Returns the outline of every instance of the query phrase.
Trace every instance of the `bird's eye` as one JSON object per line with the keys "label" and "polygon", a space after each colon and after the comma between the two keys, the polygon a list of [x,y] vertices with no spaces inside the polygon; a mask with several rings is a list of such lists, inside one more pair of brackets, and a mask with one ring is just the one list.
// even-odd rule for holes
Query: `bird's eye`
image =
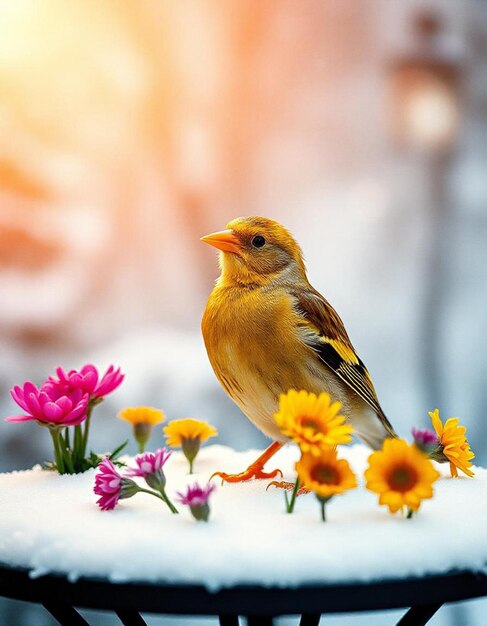
{"label": "bird's eye", "polygon": [[261,248],[265,245],[266,241],[264,237],[259,235],[256,235],[252,240],[252,245],[256,248]]}

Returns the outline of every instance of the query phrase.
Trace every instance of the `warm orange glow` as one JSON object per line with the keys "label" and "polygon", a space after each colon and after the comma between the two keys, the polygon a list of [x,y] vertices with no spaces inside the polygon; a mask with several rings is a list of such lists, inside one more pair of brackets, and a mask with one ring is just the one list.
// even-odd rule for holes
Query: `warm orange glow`
{"label": "warm orange glow", "polygon": [[410,93],[404,105],[404,120],[405,128],[404,132],[409,134],[412,143],[422,146],[441,147],[449,144],[454,137],[458,123],[458,112],[456,103],[446,88],[440,84],[431,83],[420,86]]}
{"label": "warm orange glow", "polygon": [[450,146],[454,140],[458,130],[459,120],[459,111],[457,98],[450,85],[428,71],[416,68],[401,71],[396,78],[394,112],[396,135],[401,141],[410,145],[426,149],[440,149]]}

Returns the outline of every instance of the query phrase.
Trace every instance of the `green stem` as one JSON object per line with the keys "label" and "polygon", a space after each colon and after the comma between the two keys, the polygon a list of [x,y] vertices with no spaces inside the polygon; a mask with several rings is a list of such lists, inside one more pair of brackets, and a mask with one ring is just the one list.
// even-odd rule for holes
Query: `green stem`
{"label": "green stem", "polygon": [[163,490],[159,493],[155,491],[150,490],[139,487],[139,491],[142,492],[152,495],[160,499],[167,504],[167,505],[170,509],[172,513],[176,514],[180,513],[178,511],[171,502]]}
{"label": "green stem", "polygon": [[82,430],[80,425],[76,425],[74,432],[73,455],[74,464],[77,466],[80,464],[82,457],[81,453],[82,439]]}
{"label": "green stem", "polygon": [[145,445],[144,443],[139,441],[139,447],[138,445],[139,450],[139,454],[141,454],[145,452]]}
{"label": "green stem", "polygon": [[[59,432],[59,440],[60,452],[62,456],[65,469],[67,469],[67,473],[74,474],[75,470],[73,465],[72,454],[68,444],[69,438],[66,432],[65,437],[61,434],[63,433]],[[67,428],[64,430],[67,431]]]}
{"label": "green stem", "polygon": [[321,513],[322,521],[326,522],[326,511],[325,506],[326,508],[326,502],[323,500],[321,500]]}
{"label": "green stem", "polygon": [[287,513],[293,513],[295,505],[298,489],[299,491],[299,480],[297,476],[296,479],[294,487],[291,496],[290,500],[287,506]]}
{"label": "green stem", "polygon": [[162,500],[164,500],[163,499],[160,493],[147,489],[140,487],[139,486],[138,492],[143,492],[154,496]]}
{"label": "green stem", "polygon": [[179,512],[169,499],[167,495],[164,490],[161,490],[161,492],[162,498],[169,508],[173,514],[178,514]]}
{"label": "green stem", "polygon": [[193,465],[194,459],[190,459],[192,460],[189,460],[189,474],[193,474]]}
{"label": "green stem", "polygon": [[284,494],[286,507],[286,511],[288,511],[289,507],[289,501],[287,491],[288,490],[284,489]]}
{"label": "green stem", "polygon": [[82,442],[80,458],[84,459],[86,455],[86,451],[88,440],[91,419],[93,407],[89,403],[87,413],[87,417],[84,423],[85,424],[84,431],[82,438]]}
{"label": "green stem", "polygon": [[59,437],[59,430],[56,428],[48,428],[51,435],[53,443],[55,461],[57,469],[60,474],[65,474],[65,469],[64,465],[63,458],[60,452]]}
{"label": "green stem", "polygon": [[411,519],[412,518],[414,513],[412,509],[408,508],[407,514],[406,517],[407,519]]}

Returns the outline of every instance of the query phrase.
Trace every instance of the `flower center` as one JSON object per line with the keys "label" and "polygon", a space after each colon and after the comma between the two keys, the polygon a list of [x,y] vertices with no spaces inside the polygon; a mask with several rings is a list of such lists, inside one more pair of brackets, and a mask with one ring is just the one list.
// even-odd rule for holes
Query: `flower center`
{"label": "flower center", "polygon": [[339,484],[340,480],[340,476],[338,470],[333,466],[321,464],[314,467],[311,471],[311,478],[315,481],[322,484]]}
{"label": "flower center", "polygon": [[316,418],[305,416],[301,417],[301,425],[303,429],[311,429],[314,433],[323,431],[323,426]]}
{"label": "flower center", "polygon": [[392,470],[388,477],[389,486],[396,491],[405,492],[410,490],[416,485],[418,477],[416,470],[412,467],[408,465],[399,465]]}

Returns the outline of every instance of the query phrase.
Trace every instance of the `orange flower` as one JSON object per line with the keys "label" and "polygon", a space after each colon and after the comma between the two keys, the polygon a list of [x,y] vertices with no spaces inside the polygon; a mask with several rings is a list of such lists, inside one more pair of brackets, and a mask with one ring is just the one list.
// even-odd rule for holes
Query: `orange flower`
{"label": "orange flower", "polygon": [[314,492],[318,498],[328,499],[335,495],[340,494],[349,489],[357,487],[357,480],[355,475],[351,469],[349,463],[344,459],[337,459],[337,450],[331,447],[322,451],[321,457],[317,457],[310,453],[303,453],[301,459],[296,463],[295,467],[300,481],[305,488]]}
{"label": "orange flower", "polygon": [[298,479],[296,485],[301,484],[304,488],[314,492],[321,505],[322,520],[326,522],[326,517],[325,506],[328,500],[334,496],[342,493],[357,486],[357,480],[348,463],[345,459],[337,459],[337,450],[333,447],[329,447],[322,450],[321,455],[318,457],[311,453],[303,453],[300,461],[296,463],[295,468],[298,475]]}
{"label": "orange flower", "polygon": [[418,510],[423,499],[431,498],[433,494],[432,486],[439,476],[432,463],[423,452],[419,450],[415,444],[408,444],[404,439],[385,439],[382,450],[375,452],[369,456],[369,466],[365,473],[366,483],[366,488],[379,494],[379,503],[389,506],[390,513],[394,513],[406,506],[410,512]]}
{"label": "orange flower", "polygon": [[448,460],[450,464],[451,477],[458,477],[458,469],[470,477],[474,477],[474,472],[469,469],[472,465],[471,461],[475,456],[465,436],[466,430],[465,426],[459,426],[459,418],[448,418],[444,424],[440,420],[439,409],[435,409],[433,412],[429,412],[436,433],[439,439],[441,448],[440,453],[445,456],[442,460]]}

